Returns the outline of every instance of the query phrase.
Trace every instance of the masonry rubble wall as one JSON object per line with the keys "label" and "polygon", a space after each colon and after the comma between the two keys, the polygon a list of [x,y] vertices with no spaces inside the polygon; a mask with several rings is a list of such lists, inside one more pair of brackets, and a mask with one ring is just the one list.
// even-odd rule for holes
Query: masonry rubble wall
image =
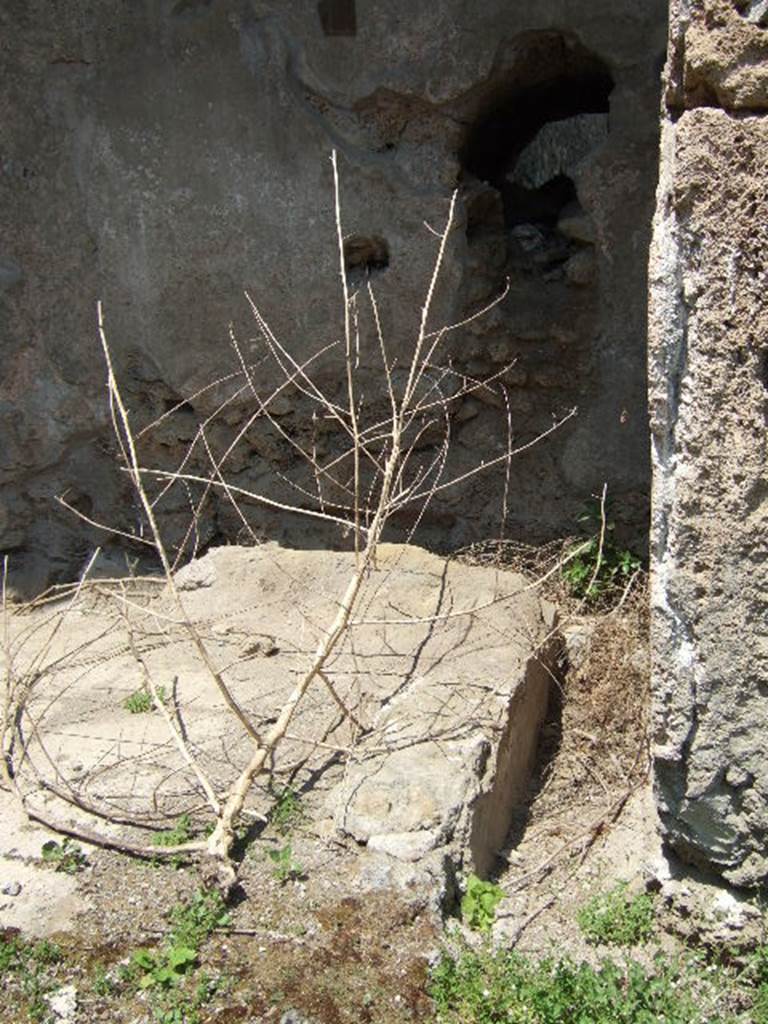
{"label": "masonry rubble wall", "polygon": [[[583,500],[604,483],[642,535],[649,481],[645,392],[646,266],[656,173],[659,74],[666,32],[664,0],[543,0],[535,4],[499,0],[374,3],[261,0],[7,0],[0,11],[2,162],[0,177],[0,481],[0,552],[9,554],[12,577],[34,589],[77,572],[106,533],[69,513],[54,501],[60,495],[90,520],[138,533],[140,516],[115,460],[96,327],[96,302],[101,298],[118,375],[137,431],[163,417],[139,442],[144,464],[175,470],[200,423],[214,411],[224,389],[200,390],[239,368],[228,338],[230,323],[264,395],[279,376],[242,294],[246,288],[300,362],[339,337],[341,313],[329,154],[339,150],[344,224],[356,288],[372,274],[391,356],[402,366],[413,340],[436,249],[432,228],[444,224],[452,189],[461,189],[433,324],[461,321],[513,282],[508,297],[486,318],[450,336],[438,355],[449,393],[465,377],[503,382],[506,399],[483,390],[451,405],[454,468],[461,473],[488,437],[502,453],[509,424],[521,444],[570,408],[579,410],[553,438],[514,461],[507,532],[544,539],[572,529]],[[287,389],[271,409],[279,424],[256,420],[225,463],[232,482],[280,499],[307,485],[283,433],[332,460],[340,440],[325,420],[311,436],[312,409],[298,389]],[[439,497],[420,523],[420,542],[445,550],[498,532],[505,488],[501,476]],[[536,166],[536,131],[548,128],[547,153],[574,153],[572,119],[587,115],[608,120],[541,194],[515,191],[514,163],[530,143],[526,164]],[[199,546],[236,540],[241,525],[226,499],[213,493],[196,519]],[[254,407],[247,393],[207,428],[207,442],[220,455]],[[185,535],[191,495],[177,486],[156,507],[171,546]],[[327,546],[330,539],[261,510],[257,528],[268,537]],[[386,401],[375,344],[360,354],[366,399]],[[343,394],[338,360],[333,353],[311,364],[331,399]],[[209,473],[211,463],[199,445],[187,468]],[[362,312],[363,335],[370,340],[370,315]]]}

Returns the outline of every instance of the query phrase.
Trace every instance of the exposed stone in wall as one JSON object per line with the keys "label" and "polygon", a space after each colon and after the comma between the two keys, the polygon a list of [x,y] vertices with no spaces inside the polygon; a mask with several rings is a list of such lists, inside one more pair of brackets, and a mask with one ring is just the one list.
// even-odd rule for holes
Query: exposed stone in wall
{"label": "exposed stone in wall", "polygon": [[711,106],[734,110],[768,110],[767,68],[768,50],[768,36],[763,30],[767,8],[758,0],[676,0],[672,4],[670,51],[670,61],[667,78],[667,103],[670,108],[690,108],[700,106]]}
{"label": "exposed stone in wall", "polygon": [[[488,401],[485,392],[454,406],[453,469],[462,472],[489,438],[502,451],[510,417],[515,438],[522,443],[573,405],[580,411],[555,438],[514,462],[507,531],[544,537],[570,528],[584,498],[604,483],[640,524],[648,487],[645,390],[646,256],[656,168],[658,67],[666,32],[663,0],[584,0],[564,8],[560,0],[428,4],[254,0],[162,0],[126,4],[117,0],[9,0],[0,11],[3,140],[0,208],[1,477],[0,550],[10,554],[12,570],[38,584],[73,572],[105,534],[78,521],[53,501],[61,493],[88,518],[138,532],[139,518],[123,475],[115,467],[95,324],[95,300],[102,299],[118,372],[137,430],[163,417],[155,430],[139,438],[144,462],[175,469],[199,424],[214,412],[224,388],[200,390],[239,367],[229,344],[229,322],[266,393],[278,377],[241,294],[245,288],[260,302],[276,333],[302,359],[338,337],[341,315],[328,153],[340,150],[345,230],[354,240],[347,257],[355,282],[373,274],[391,351],[402,364],[410,348],[434,253],[434,237],[423,225],[443,223],[452,188],[460,186],[457,227],[451,239],[434,323],[458,321],[513,279],[509,297],[486,320],[453,335],[439,358],[480,381],[504,369],[505,401]],[[280,431],[263,419],[254,421],[227,460],[232,481],[281,499],[305,483],[284,433],[332,458],[339,441],[325,422],[313,428],[307,404],[296,390],[279,398]],[[500,480],[472,484],[433,503],[418,539],[444,549],[498,531],[504,487]],[[533,190],[514,182],[515,162],[540,130],[551,134],[579,115],[607,118],[607,129],[563,172]],[[227,502],[212,494],[201,509],[189,548],[236,538],[243,527]],[[176,486],[157,505],[171,543],[182,543],[196,493]],[[213,452],[223,453],[254,407],[245,395],[206,429]],[[258,514],[257,530],[298,543],[329,543],[277,515]],[[493,168],[467,158],[479,130],[496,125]],[[365,395],[383,398],[374,348],[360,357]],[[339,361],[330,355],[314,365],[331,397],[340,392]],[[199,448],[188,468],[208,473],[208,456]]]}
{"label": "exposed stone in wall", "polygon": [[765,50],[768,39],[758,25],[743,21],[733,5],[709,0],[705,3],[674,5],[667,117],[663,131],[661,178],[651,260],[650,400],[654,469],[654,502],[652,544],[656,779],[662,819],[672,846],[687,859],[710,866],[734,883],[749,886],[768,881],[768,765],[765,754],[768,731],[768,668],[766,562],[768,558],[768,466],[766,462],[768,333],[768,117],[754,112],[768,101],[768,65],[755,65],[749,56]]}
{"label": "exposed stone in wall", "polygon": [[573,181],[581,161],[589,156],[590,152],[607,141],[609,134],[609,124],[607,114],[578,114],[568,118],[546,122],[517,159],[510,181],[530,189],[537,189],[562,175]]}

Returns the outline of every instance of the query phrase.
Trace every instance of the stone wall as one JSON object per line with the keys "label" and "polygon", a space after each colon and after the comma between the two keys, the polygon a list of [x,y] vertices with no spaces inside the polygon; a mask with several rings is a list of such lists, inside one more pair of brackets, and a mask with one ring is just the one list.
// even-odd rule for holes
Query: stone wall
{"label": "stone wall", "polygon": [[768,881],[768,668],[766,559],[768,555],[768,468],[766,461],[768,358],[768,36],[757,3],[732,3],[727,0],[675,0],[672,6],[671,43],[666,82],[660,182],[651,261],[650,398],[654,477],[652,544],[656,784],[662,818],[670,843],[684,858],[713,868],[734,884],[750,886]]}
{"label": "stone wall", "polygon": [[[434,324],[471,314],[511,279],[510,296],[486,318],[452,336],[437,358],[479,381],[503,371],[504,399],[481,393],[452,406],[453,468],[469,467],[482,441],[503,452],[509,412],[515,439],[524,442],[573,405],[579,412],[553,439],[514,462],[507,532],[542,538],[572,529],[583,499],[604,483],[642,534],[649,477],[645,393],[646,261],[657,157],[657,86],[666,30],[663,0],[544,0],[536,4],[491,0],[415,4],[410,0],[134,0],[7,0],[0,11],[2,162],[0,209],[1,479],[0,550],[9,554],[13,576],[33,588],[75,572],[105,532],[85,525],[54,502],[59,494],[89,518],[138,533],[140,516],[114,457],[96,328],[95,303],[101,298],[118,373],[137,430],[174,409],[140,444],[145,462],[171,469],[222,393],[199,389],[239,368],[229,342],[230,323],[264,391],[278,374],[253,324],[244,289],[260,302],[276,333],[302,360],[339,336],[341,305],[335,262],[330,150],[340,151],[345,230],[352,236],[347,259],[356,283],[375,280],[390,348],[402,364],[409,352],[436,247],[424,223],[443,224],[452,188],[460,187],[457,226],[451,237]],[[504,481],[472,483],[434,504],[418,539],[443,549],[498,532]],[[233,481],[282,498],[287,486],[275,472],[301,483],[286,436],[261,418],[227,461]],[[211,496],[196,522],[198,546],[235,539],[241,526],[226,501]],[[180,540],[188,520],[190,495],[175,487],[157,507],[171,542]],[[310,411],[297,391],[273,408],[286,435],[306,441]],[[265,534],[303,544],[330,543],[281,517],[261,514],[255,526]],[[253,406],[244,399],[208,430],[210,445],[222,452]],[[373,350],[363,349],[361,371],[371,402],[383,398]],[[331,395],[339,386],[339,363],[331,355],[314,365]],[[337,440],[324,424],[319,449],[331,459]],[[199,472],[208,468],[202,455],[190,464]]]}

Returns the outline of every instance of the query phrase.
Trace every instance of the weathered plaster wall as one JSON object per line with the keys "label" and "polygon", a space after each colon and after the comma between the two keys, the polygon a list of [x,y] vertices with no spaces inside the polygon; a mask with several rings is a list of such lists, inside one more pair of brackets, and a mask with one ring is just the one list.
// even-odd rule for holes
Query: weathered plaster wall
{"label": "weathered plaster wall", "polygon": [[768,32],[749,16],[749,5],[713,0],[675,1],[672,12],[670,59],[667,69],[660,184],[651,261],[650,399],[654,471],[652,548],[656,782],[663,822],[672,845],[686,858],[710,866],[736,884],[750,886],[768,881],[768,665],[766,560],[768,556],[768,466],[765,461],[768,397]]}
{"label": "weathered plaster wall", "polygon": [[[356,1],[355,25],[346,24],[337,4],[303,0],[71,0],[7,0],[0,10],[2,173],[0,177],[0,430],[0,550],[10,553],[14,576],[35,586],[73,572],[104,533],[86,527],[54,503],[60,493],[89,517],[135,531],[139,519],[124,476],[115,468],[95,325],[95,300],[102,299],[116,364],[134,421],[140,428],[188,397],[189,403],[141,442],[146,461],[170,468],[222,392],[189,395],[238,366],[227,339],[230,321],[264,388],[276,378],[242,295],[245,287],[258,299],[278,335],[303,358],[339,335],[340,301],[335,264],[329,151],[341,152],[345,230],[387,242],[389,264],[375,279],[390,345],[404,357],[411,343],[435,245],[423,222],[442,223],[451,190],[461,184],[458,224],[451,241],[436,318],[459,319],[512,276],[512,293],[485,325],[455,335],[441,358],[482,380],[516,359],[504,380],[516,438],[524,440],[574,404],[580,412],[553,440],[514,463],[509,530],[542,537],[571,528],[582,499],[605,482],[630,517],[642,523],[648,478],[645,378],[646,261],[657,154],[657,80],[664,46],[666,13],[663,1],[593,0],[392,2]],[[568,160],[571,211],[550,207],[543,229],[535,214],[510,213],[506,177],[541,121],[595,109],[607,113],[607,134]],[[471,485],[435,504],[420,539],[445,548],[498,532],[502,482]],[[255,424],[227,463],[234,482],[280,497],[287,491],[274,472],[298,474],[289,445],[264,419]],[[507,409],[470,398],[453,409],[454,466],[467,466],[488,437],[501,450],[506,434]],[[504,165],[490,184],[467,166],[466,146],[478,123],[499,113]],[[234,538],[240,526],[226,502],[212,496],[198,522],[200,544]],[[188,519],[189,497],[178,487],[158,507],[169,536],[179,538]],[[294,393],[278,409],[285,431],[306,440],[308,412]],[[246,411],[245,399],[208,433],[215,450],[225,448]],[[285,518],[262,516],[259,528],[274,537],[291,533]],[[338,363],[328,358],[317,369],[330,390],[340,386]],[[595,102],[583,82],[597,68],[608,84]],[[330,458],[336,442],[330,433],[319,441]],[[292,542],[319,543],[320,538],[293,532]],[[380,379],[373,377],[367,394],[380,393]]]}

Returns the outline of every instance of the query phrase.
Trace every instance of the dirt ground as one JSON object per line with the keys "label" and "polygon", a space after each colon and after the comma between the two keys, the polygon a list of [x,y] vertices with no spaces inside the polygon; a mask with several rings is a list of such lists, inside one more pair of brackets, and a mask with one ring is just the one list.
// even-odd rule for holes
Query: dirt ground
{"label": "dirt ground", "polygon": [[[317,833],[311,823],[299,822],[287,837],[268,827],[249,847],[241,864],[240,885],[227,927],[213,934],[204,947],[200,969],[225,979],[225,988],[202,1010],[201,1022],[293,1020],[335,1024],[434,1020],[427,989],[429,967],[441,950],[441,924],[418,897],[410,900],[399,892],[361,890],[356,853]],[[153,1020],[151,993],[118,987],[113,993],[98,994],[95,980],[104,973],[115,975],[137,949],[158,947],[168,929],[172,908],[192,898],[201,882],[194,864],[173,866],[130,859],[119,853],[85,848],[89,862],[73,876],[40,863],[38,854],[49,834],[23,827],[7,835],[0,865],[3,880],[20,882],[21,892],[0,904],[2,926],[22,927],[24,933],[51,938],[65,950],[52,987],[74,983],[78,994],[78,1021],[128,1023]],[[613,878],[636,879],[654,853],[654,831],[647,793],[639,789],[613,824],[603,829],[587,852],[581,849],[553,860],[551,869],[530,879],[519,895],[510,895],[498,908],[496,938],[508,946],[534,910],[544,907],[519,938],[520,948],[539,952],[568,951],[589,956],[574,920],[575,909],[596,887]],[[284,883],[277,879],[267,851],[283,848],[287,841],[302,875]],[[27,1020],[23,998],[8,989],[0,997],[0,1019],[13,1023]],[[506,892],[518,888],[527,869],[523,844],[499,879]],[[558,853],[564,839],[533,841],[539,861]],[[8,855],[7,842],[31,851],[27,862]]]}
{"label": "dirt ground", "polygon": [[[287,839],[272,832],[251,845],[241,864],[240,881],[226,927],[212,934],[202,950],[195,979],[204,974],[222,981],[221,991],[199,1012],[201,1021],[279,1021],[288,1011],[322,1022],[430,1020],[426,985],[428,958],[438,950],[439,937],[435,921],[419,905],[385,892],[361,894],[354,878],[353,857],[323,841],[309,826],[301,825],[290,836],[292,855],[300,869],[300,877],[283,882],[277,879],[266,851],[283,847]],[[50,988],[73,983],[77,991],[77,1022],[135,1022],[154,1019],[155,994],[116,982],[114,991],[100,993],[97,978],[118,977],[137,949],[158,949],[168,929],[172,909],[194,898],[201,882],[194,864],[152,864],[104,850],[87,850],[88,864],[71,876],[43,866],[2,857],[3,877],[22,883],[19,895],[5,898],[1,912],[6,940],[12,925],[21,926],[24,934],[44,935],[60,945],[64,953]],[[0,996],[0,1020],[26,1022],[29,1006],[22,993],[7,986]],[[181,986],[191,996],[194,988]]]}

